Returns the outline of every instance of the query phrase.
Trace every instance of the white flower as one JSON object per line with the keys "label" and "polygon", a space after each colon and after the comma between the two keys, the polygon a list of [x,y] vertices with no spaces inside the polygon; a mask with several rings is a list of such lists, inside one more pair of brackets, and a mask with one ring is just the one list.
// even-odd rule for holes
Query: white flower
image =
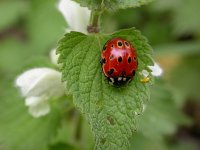
{"label": "white flower", "polygon": [[146,70],[142,70],[142,74],[144,78],[145,78],[149,76],[149,72]]}
{"label": "white flower", "polygon": [[58,8],[63,15],[65,19],[69,26],[70,27],[66,30],[69,31],[77,31],[85,33],[87,33],[87,27],[89,20],[91,11],[87,8],[85,7],[79,7],[81,6],[77,3],[71,0],[60,0],[58,6]]}
{"label": "white flower", "polygon": [[151,74],[154,76],[161,76],[163,72],[162,68],[156,63],[154,63],[154,66],[150,66],[148,67],[152,70]]}
{"label": "white flower", "polygon": [[[154,63],[154,66],[148,66],[151,70],[152,72],[150,73],[154,76],[161,76],[163,71],[162,72],[162,68],[156,63]],[[140,82],[144,83],[148,83],[150,80],[149,74],[150,74],[147,70],[143,70],[139,73],[143,76],[140,80]]]}
{"label": "white flower", "polygon": [[[20,88],[22,95],[26,98],[25,101],[25,105],[29,107],[29,111],[34,117],[38,117],[46,115],[50,110],[49,101],[52,98],[59,97],[63,95],[64,95],[64,86],[62,82],[61,81],[61,73],[55,70],[48,68],[36,68],[27,71],[20,75],[16,80],[16,86]],[[87,33],[87,27],[89,20],[91,11],[86,8],[80,7],[80,5],[75,2],[71,0],[60,0],[58,6],[58,8],[64,16],[69,26],[68,31],[72,31],[71,30],[80,32]],[[52,50],[50,53],[50,58],[53,64],[58,65],[57,61],[59,56],[57,55],[56,54],[56,50]]]}
{"label": "white flower", "polygon": [[44,96],[41,96],[37,97],[27,97],[25,101],[25,105],[29,107],[29,113],[33,116],[37,118],[38,117],[43,116],[49,113],[50,109],[50,107],[48,102],[48,98]]}
{"label": "white flower", "polygon": [[27,71],[21,74],[16,80],[16,86],[20,88],[22,95],[26,98],[25,103],[29,108],[29,112],[35,117],[39,117],[45,115],[50,111],[49,100],[51,98],[56,98],[61,96],[64,95],[64,86],[61,81],[61,73],[55,70],[48,68],[36,68]]}
{"label": "white flower", "polygon": [[[163,72],[162,68],[156,63],[154,63],[154,66],[148,66],[151,70],[152,72],[150,73],[154,76],[161,76]],[[149,72],[146,70],[142,70],[141,74],[142,74],[144,78],[147,78],[149,76]]]}
{"label": "white flower", "polygon": [[56,49],[53,49],[51,50],[49,56],[50,54],[50,59],[53,64],[57,66],[59,66],[58,62],[59,54],[56,54]]}

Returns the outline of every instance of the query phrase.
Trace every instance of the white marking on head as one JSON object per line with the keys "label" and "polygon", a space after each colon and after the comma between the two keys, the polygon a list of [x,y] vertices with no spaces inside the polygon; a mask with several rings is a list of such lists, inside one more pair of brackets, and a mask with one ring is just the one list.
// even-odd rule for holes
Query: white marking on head
{"label": "white marking on head", "polygon": [[123,81],[126,81],[126,78],[124,76]]}
{"label": "white marking on head", "polygon": [[118,77],[118,81],[121,81],[122,79],[122,77]]}
{"label": "white marking on head", "polygon": [[114,83],[114,79],[112,78],[110,78],[111,82]]}

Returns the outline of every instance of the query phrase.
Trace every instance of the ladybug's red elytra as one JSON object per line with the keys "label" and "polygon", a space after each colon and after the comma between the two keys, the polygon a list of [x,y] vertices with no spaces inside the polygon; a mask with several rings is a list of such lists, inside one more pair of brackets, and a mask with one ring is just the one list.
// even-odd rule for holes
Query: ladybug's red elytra
{"label": "ladybug's red elytra", "polygon": [[131,81],[135,75],[135,73],[137,69],[138,64],[137,61],[137,57],[136,52],[134,48],[131,44],[131,43],[124,39],[120,38],[114,38],[108,41],[107,41],[103,48],[101,57],[101,61],[102,70],[105,76],[108,80],[110,84],[117,86],[120,86],[126,84],[126,83]]}

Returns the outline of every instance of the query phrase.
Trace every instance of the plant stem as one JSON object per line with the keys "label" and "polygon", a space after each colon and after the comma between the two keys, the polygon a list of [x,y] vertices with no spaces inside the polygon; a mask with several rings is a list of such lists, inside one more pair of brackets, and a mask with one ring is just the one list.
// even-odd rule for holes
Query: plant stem
{"label": "plant stem", "polygon": [[90,23],[91,24],[89,24],[87,29],[89,33],[98,33],[100,29],[99,28],[99,22],[101,14],[101,12],[96,10],[94,10],[91,12]]}
{"label": "plant stem", "polygon": [[76,128],[75,137],[76,141],[80,141],[81,140],[82,126],[82,119],[83,119],[80,113],[78,111],[77,113],[77,121]]}

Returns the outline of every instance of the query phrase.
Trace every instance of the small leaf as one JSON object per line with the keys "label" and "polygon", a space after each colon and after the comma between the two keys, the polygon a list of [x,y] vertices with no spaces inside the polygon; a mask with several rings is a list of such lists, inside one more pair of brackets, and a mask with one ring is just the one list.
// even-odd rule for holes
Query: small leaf
{"label": "small leaf", "polygon": [[153,1],[154,0],[114,0],[116,1],[108,0],[94,0],[96,1],[92,0],[73,0],[75,1],[79,3],[80,3],[81,6],[86,7],[87,7],[92,10],[95,9],[102,9],[102,7],[105,7],[107,9],[123,9],[133,7],[138,7],[142,5],[146,4]]}
{"label": "small leaf", "polygon": [[[149,96],[148,88],[150,84],[144,84],[140,82],[140,75],[139,71],[145,69],[153,63],[149,56],[152,54],[152,50],[147,41],[139,32],[133,28],[130,29],[122,30],[110,35],[86,35],[76,32],[67,33],[64,38],[60,40],[58,49],[57,50],[60,55],[59,62],[63,64],[62,71],[63,77],[63,81],[67,81],[67,92],[73,94],[74,103],[87,118],[95,135],[96,145],[96,149],[128,149],[130,146],[129,139],[132,135],[135,129],[135,115],[142,112],[143,104],[144,101],[148,100]],[[126,39],[132,43],[136,49],[139,61],[138,70],[134,79],[129,85],[120,88],[112,87],[106,80],[101,70],[100,61],[101,50],[106,41],[115,37],[120,37]]]}

